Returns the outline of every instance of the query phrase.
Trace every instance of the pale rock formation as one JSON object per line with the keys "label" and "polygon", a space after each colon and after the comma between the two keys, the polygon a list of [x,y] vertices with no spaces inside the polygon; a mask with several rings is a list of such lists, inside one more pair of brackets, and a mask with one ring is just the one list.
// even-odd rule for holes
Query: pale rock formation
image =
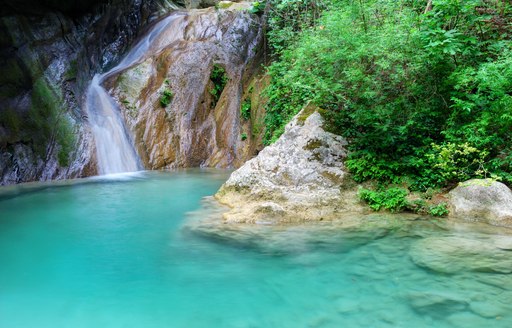
{"label": "pale rock formation", "polygon": [[325,131],[322,127],[323,119],[313,106],[306,106],[286,127],[285,132],[276,143],[265,148],[254,158],[244,164],[241,168],[234,172],[215,196],[220,203],[227,205],[231,210],[224,214],[225,222],[271,224],[290,223],[312,221],[333,220],[345,215],[361,212],[362,210],[358,202],[355,187],[350,181],[344,167],[343,162],[347,154],[345,147],[347,142],[341,137]]}
{"label": "pale rock formation", "polygon": [[473,179],[460,184],[449,193],[451,206],[451,212],[453,216],[473,221],[481,221],[497,226],[512,227],[512,192],[507,186],[502,183],[488,179]]}

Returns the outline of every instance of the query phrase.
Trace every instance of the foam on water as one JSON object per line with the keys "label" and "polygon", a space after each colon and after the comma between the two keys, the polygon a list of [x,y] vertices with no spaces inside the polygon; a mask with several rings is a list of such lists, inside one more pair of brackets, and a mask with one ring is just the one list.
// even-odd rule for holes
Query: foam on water
{"label": "foam on water", "polygon": [[[512,275],[483,272],[463,272],[447,275],[420,268],[410,258],[410,248],[418,241],[431,236],[463,236],[476,239],[481,232],[468,233],[471,227],[454,228],[432,221],[419,221],[406,225],[389,225],[384,228],[359,230],[341,230],[331,225],[274,227],[260,226],[250,230],[215,235],[201,234],[183,227],[192,219],[185,214],[197,209],[203,196],[212,195],[226,178],[225,173],[212,170],[196,171],[139,173],[136,178],[118,183],[103,181],[43,189],[0,201],[0,327],[7,327],[379,327],[512,327]],[[215,210],[205,208],[204,217]]]}

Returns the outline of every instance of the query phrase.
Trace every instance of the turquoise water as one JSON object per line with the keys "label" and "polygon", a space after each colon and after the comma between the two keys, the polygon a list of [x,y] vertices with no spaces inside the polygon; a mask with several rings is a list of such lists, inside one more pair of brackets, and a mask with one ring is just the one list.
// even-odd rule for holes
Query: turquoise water
{"label": "turquoise water", "polygon": [[459,274],[442,274],[416,266],[409,256],[411,245],[421,239],[433,235],[469,234],[465,231],[456,232],[429,221],[416,222],[406,229],[387,229],[368,232],[344,232],[330,228],[315,236],[301,228],[264,229],[269,239],[254,237],[251,242],[235,242],[206,237],[182,226],[191,218],[185,213],[199,209],[202,197],[213,194],[227,177],[227,172],[199,171],[137,173],[129,177],[106,180],[88,180],[84,183],[38,189],[0,200],[0,327],[353,327],[512,327],[512,278],[510,274],[463,272]]}

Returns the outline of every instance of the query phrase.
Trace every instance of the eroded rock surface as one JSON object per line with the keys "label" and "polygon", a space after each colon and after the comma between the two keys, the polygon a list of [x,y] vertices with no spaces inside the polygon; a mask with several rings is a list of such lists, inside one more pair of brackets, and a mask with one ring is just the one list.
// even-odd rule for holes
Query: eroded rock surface
{"label": "eroded rock surface", "polygon": [[[260,18],[248,12],[250,5],[246,3],[246,8],[219,10],[213,8],[176,13],[171,21],[153,42],[151,51],[135,65],[111,77],[105,84],[123,109],[124,117],[134,137],[135,147],[145,167],[151,169],[186,167],[238,167],[254,154],[256,142],[251,133],[245,132],[240,114],[242,98],[247,95],[243,87],[253,75],[259,54],[262,37]],[[225,71],[225,85],[221,86],[212,77],[213,69]]]}
{"label": "eroded rock surface", "polygon": [[101,0],[88,0],[79,2],[26,0],[9,2],[0,11],[0,185],[5,185],[31,181],[81,177],[96,174],[94,143],[87,122],[87,117],[81,106],[84,93],[92,75],[97,72],[106,70],[118,61],[146,25],[177,6],[166,0],[121,0],[117,1]]}
{"label": "eroded rock surface", "polygon": [[232,209],[223,215],[226,222],[270,224],[312,221],[332,220],[348,214],[362,211],[357,200],[356,191],[345,171],[343,162],[347,154],[345,147],[347,143],[342,137],[327,132],[322,128],[323,120],[320,114],[311,106],[306,106],[286,127],[285,132],[276,143],[265,148],[254,158],[244,164],[241,168],[234,172],[216,195],[216,199]]}
{"label": "eroded rock surface", "polygon": [[452,210],[453,215],[462,218],[469,220],[486,222],[497,226],[512,227],[512,192],[507,186],[502,183],[488,179],[474,179],[460,184],[449,193]]}

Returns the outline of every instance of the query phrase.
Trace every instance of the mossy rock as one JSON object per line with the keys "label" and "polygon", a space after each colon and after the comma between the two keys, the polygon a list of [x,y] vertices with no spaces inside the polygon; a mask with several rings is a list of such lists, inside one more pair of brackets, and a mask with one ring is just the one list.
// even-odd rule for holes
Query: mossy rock
{"label": "mossy rock", "polygon": [[297,122],[302,126],[308,117],[318,110],[318,107],[314,105],[309,102],[301,111],[297,117]]}
{"label": "mossy rock", "polygon": [[220,1],[217,5],[218,8],[221,9],[227,9],[234,5],[234,2],[230,1]]}

